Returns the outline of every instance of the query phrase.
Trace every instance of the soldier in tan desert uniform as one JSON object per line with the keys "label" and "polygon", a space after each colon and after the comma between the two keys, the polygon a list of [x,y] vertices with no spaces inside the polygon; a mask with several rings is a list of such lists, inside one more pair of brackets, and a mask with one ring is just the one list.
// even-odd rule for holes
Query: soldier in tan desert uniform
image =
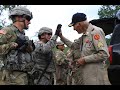
{"label": "soldier in tan desert uniform", "polygon": [[109,83],[106,67],[105,69],[104,64],[105,60],[108,60],[109,54],[108,49],[105,38],[105,35],[102,29],[98,27],[93,25],[87,21],[87,18],[85,14],[83,13],[77,13],[73,15],[72,20],[72,22],[68,25],[74,27],[72,28],[78,32],[78,34],[82,34],[82,36],[77,40],[73,43],[67,39],[61,34],[63,33],[59,33],[59,35],[61,39],[66,45],[75,50],[79,51],[79,57],[81,57],[76,60],[76,64],[75,66],[77,67],[76,71],[74,75],[75,79],[75,84],[78,85],[110,85],[110,81]]}

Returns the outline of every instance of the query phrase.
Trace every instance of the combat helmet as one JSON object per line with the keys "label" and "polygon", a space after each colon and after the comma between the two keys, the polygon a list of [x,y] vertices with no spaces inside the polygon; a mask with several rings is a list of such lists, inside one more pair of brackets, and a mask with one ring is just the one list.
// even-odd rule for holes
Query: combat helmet
{"label": "combat helmet", "polygon": [[38,35],[42,35],[44,33],[51,33],[52,35],[52,29],[47,27],[44,27],[40,28],[40,29],[38,33]]}
{"label": "combat helmet", "polygon": [[116,12],[116,16],[120,21],[120,10],[118,10],[117,14]]}
{"label": "combat helmet", "polygon": [[63,45],[65,44],[61,41],[57,41],[59,42],[56,42],[56,46],[59,45]]}
{"label": "combat helmet", "polygon": [[10,19],[12,16],[19,15],[24,15],[29,17],[29,19],[32,19],[33,17],[32,12],[31,12],[25,7],[19,6],[17,7],[16,7],[10,11],[9,15]]}

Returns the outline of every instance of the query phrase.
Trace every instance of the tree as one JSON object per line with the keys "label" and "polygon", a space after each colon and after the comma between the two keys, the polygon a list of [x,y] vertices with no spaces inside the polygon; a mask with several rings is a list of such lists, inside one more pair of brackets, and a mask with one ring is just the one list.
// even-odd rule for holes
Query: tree
{"label": "tree", "polygon": [[[7,10],[8,11],[9,11],[15,7],[20,5],[0,5],[0,18],[3,14],[3,12]],[[5,27],[5,22],[6,24],[5,19],[0,19],[0,30],[4,25]]]}
{"label": "tree", "polygon": [[[120,5],[102,5],[100,9],[99,11],[98,9],[98,14],[100,19],[103,18],[114,18],[118,10],[120,10]],[[108,36],[110,36],[109,40],[107,37],[106,40],[108,47],[110,44],[111,36],[112,34]],[[108,22],[108,24],[109,24],[109,23]],[[105,24],[105,26],[106,26],[106,25]],[[111,31],[111,33],[112,33],[112,32]]]}
{"label": "tree", "polygon": [[120,5],[101,5],[103,6],[99,9],[101,10],[98,10],[99,19],[100,18],[108,18],[115,17],[115,15],[120,8]]}

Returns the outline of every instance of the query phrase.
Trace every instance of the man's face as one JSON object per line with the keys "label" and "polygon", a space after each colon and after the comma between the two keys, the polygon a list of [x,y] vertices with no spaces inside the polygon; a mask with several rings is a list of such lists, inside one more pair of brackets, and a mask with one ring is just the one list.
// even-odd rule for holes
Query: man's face
{"label": "man's face", "polygon": [[63,43],[62,45],[58,45],[58,49],[63,50],[64,50],[65,47]]}
{"label": "man's face", "polygon": [[30,20],[32,20],[28,17],[26,17],[25,20],[25,24],[24,29],[28,29],[29,28],[29,24],[31,24]]}
{"label": "man's face", "polygon": [[45,36],[46,40],[50,41],[49,40],[51,39],[52,33],[46,33]]}
{"label": "man's face", "polygon": [[28,29],[29,27],[30,21],[31,19],[26,18],[28,17],[17,16],[16,19],[16,21],[18,21],[20,26],[24,29]]}
{"label": "man's face", "polygon": [[41,38],[47,40],[45,41],[49,41],[51,39],[52,35],[52,33],[43,33],[41,36]]}
{"label": "man's face", "polygon": [[77,22],[73,27],[73,29],[77,31],[79,34],[83,33],[83,29],[82,22]]}

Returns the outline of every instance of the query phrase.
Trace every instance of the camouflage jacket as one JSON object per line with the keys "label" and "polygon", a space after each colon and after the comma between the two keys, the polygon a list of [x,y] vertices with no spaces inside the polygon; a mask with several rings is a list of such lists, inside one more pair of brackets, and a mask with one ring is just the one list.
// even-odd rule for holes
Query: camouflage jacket
{"label": "camouflage jacket", "polygon": [[[16,53],[17,49],[13,48],[12,44],[15,43],[16,43],[16,42],[18,35],[21,36],[25,37],[23,38],[27,37],[24,35],[24,31],[22,32],[19,31],[18,28],[12,25],[7,27],[6,27],[1,30],[0,31],[0,57],[4,62],[4,63],[6,66],[6,68],[8,64],[6,63],[9,62],[10,57],[8,56],[12,54],[10,53],[13,52],[13,49]],[[18,53],[18,54],[21,58],[21,60],[25,59],[27,60],[27,64],[29,60],[30,62],[32,58],[30,54],[31,53],[23,52],[25,53],[19,52]],[[25,62],[23,61],[24,62],[21,61],[21,65],[22,64]],[[27,46],[26,49],[28,48]]]}
{"label": "camouflage jacket", "polygon": [[57,50],[55,53],[55,61],[57,65],[62,65],[63,63],[63,65],[67,63],[66,58],[67,58],[64,52],[60,50]]}
{"label": "camouflage jacket", "polygon": [[13,30],[19,30],[17,28],[13,26],[8,26],[10,27],[6,27],[1,30],[0,31],[1,32],[0,35],[0,55],[4,55],[8,53],[11,49],[13,49],[11,44],[13,43],[11,42],[15,42],[17,38],[17,36]]}
{"label": "camouflage jacket", "polygon": [[[51,40],[46,43],[40,42],[42,41],[35,42],[35,47],[36,47],[33,53],[32,52],[34,63],[35,61],[35,68],[34,66],[35,70],[44,70],[47,64],[47,60],[48,62],[50,58],[49,55],[46,54],[50,54],[53,53],[52,49],[54,48],[56,41],[57,37],[55,34],[51,39]],[[49,72],[54,72],[55,71],[55,67],[53,58],[53,54],[52,56],[52,60],[50,60],[50,63],[46,71]]]}

